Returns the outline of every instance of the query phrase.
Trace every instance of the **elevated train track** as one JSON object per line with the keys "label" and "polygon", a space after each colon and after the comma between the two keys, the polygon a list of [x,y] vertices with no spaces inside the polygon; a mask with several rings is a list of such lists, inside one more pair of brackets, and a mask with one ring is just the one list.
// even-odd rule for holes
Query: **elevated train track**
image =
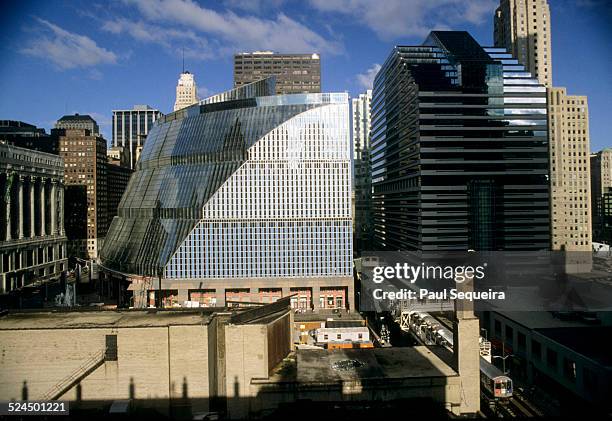
{"label": "elevated train track", "polygon": [[[524,397],[520,391],[514,389],[512,380],[491,363],[490,343],[487,347],[488,342],[481,339],[481,394],[483,413],[490,416],[508,418],[524,417],[528,418],[545,416],[543,412],[538,409]],[[427,346],[440,345],[453,352],[453,341],[452,326],[449,320],[443,317],[437,318],[428,313],[420,312],[414,312],[416,317],[402,313],[398,321],[403,330],[409,331],[419,343]],[[498,389],[500,396],[495,396]]]}

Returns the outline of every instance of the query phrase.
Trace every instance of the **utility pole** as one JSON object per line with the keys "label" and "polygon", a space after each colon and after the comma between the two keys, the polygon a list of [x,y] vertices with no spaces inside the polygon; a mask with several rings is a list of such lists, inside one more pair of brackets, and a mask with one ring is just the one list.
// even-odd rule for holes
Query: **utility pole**
{"label": "utility pole", "polygon": [[162,269],[158,269],[158,302],[157,306],[158,308],[162,308],[163,301],[162,300]]}

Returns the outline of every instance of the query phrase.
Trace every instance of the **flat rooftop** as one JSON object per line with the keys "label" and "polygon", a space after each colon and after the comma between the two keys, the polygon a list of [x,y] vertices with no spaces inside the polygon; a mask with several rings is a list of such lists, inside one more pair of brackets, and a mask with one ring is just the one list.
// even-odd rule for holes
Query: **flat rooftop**
{"label": "flat rooftop", "polygon": [[195,311],[164,311],[150,312],[146,310],[106,310],[104,311],[47,311],[25,312],[12,312],[0,318],[0,330],[49,329],[69,329],[114,327],[121,328],[144,327],[162,327],[174,325],[187,325],[208,324],[214,312]]}
{"label": "flat rooftop", "polygon": [[354,312],[334,312],[331,310],[319,310],[319,312],[294,313],[294,322],[313,322],[320,321],[324,322],[331,318],[334,321],[364,321],[363,317],[360,313]]}
{"label": "flat rooftop", "polygon": [[563,320],[556,318],[549,311],[496,311],[494,312],[510,320],[523,326],[528,329],[564,328],[585,328],[590,327],[583,322],[575,320]]}
{"label": "flat rooftop", "polygon": [[[302,383],[333,383],[344,381],[372,379],[438,378],[458,376],[456,372],[433,353],[425,346],[412,347],[357,349],[322,350],[308,349],[297,349],[297,382]],[[347,360],[358,361],[360,366],[346,370],[333,368],[334,364]]]}

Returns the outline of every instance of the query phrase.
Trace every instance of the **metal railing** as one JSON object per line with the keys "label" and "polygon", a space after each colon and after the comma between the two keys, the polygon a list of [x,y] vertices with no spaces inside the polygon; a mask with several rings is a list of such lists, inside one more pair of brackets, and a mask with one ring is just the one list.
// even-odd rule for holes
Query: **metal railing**
{"label": "metal railing", "polygon": [[60,397],[76,384],[104,363],[106,354],[106,350],[104,349],[94,354],[79,366],[75,371],[55,385],[40,398],[45,401],[58,399]]}

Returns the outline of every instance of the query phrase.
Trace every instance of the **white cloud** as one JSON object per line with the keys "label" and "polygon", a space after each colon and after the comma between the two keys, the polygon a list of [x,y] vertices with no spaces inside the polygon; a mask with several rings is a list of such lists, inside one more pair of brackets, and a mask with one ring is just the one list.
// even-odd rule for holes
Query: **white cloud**
{"label": "white cloud", "polygon": [[206,34],[217,38],[227,46],[222,52],[248,51],[265,49],[281,52],[315,52],[333,54],[339,54],[344,51],[342,44],[338,41],[324,38],[301,23],[289,17],[283,13],[279,13],[273,18],[264,18],[251,15],[239,15],[231,11],[220,12],[203,7],[191,0],[124,0],[125,3],[135,6],[146,21],[160,24],[169,25],[168,29],[180,31],[187,29],[199,34]]}
{"label": "white cloud", "polygon": [[89,37],[70,32],[50,22],[43,19],[37,18],[43,32],[39,38],[30,41],[28,45],[21,51],[25,54],[45,59],[51,61],[57,68],[62,69],[82,68],[91,67],[102,64],[113,64],[117,62],[117,55],[113,52],[99,46]]}
{"label": "white cloud", "polygon": [[88,77],[93,80],[102,80],[103,78],[103,74],[97,69],[94,68],[90,70],[88,74]]}
{"label": "white cloud", "polygon": [[349,16],[358,22],[367,26],[381,38],[386,40],[412,36],[425,37],[432,29],[446,29],[466,23],[481,24],[491,17],[498,3],[494,0],[386,0],[382,2],[378,0],[310,0],[310,4],[316,9],[322,12],[332,12]]}
{"label": "white cloud", "polygon": [[223,3],[227,8],[232,9],[237,9],[252,13],[258,14],[262,13],[268,9],[273,8],[279,8],[286,0],[224,0]]}
{"label": "white cloud", "polygon": [[378,72],[381,68],[381,64],[376,63],[368,69],[367,69],[365,73],[358,74],[356,77],[359,86],[365,90],[372,89],[373,83],[376,76]]}
{"label": "white cloud", "polygon": [[101,29],[114,34],[128,34],[138,41],[158,44],[171,51],[178,54],[184,49],[185,57],[187,58],[204,59],[213,58],[213,53],[206,39],[197,35],[194,31],[169,28],[140,21],[133,21],[123,18],[116,18],[118,19],[108,20],[102,24]]}

